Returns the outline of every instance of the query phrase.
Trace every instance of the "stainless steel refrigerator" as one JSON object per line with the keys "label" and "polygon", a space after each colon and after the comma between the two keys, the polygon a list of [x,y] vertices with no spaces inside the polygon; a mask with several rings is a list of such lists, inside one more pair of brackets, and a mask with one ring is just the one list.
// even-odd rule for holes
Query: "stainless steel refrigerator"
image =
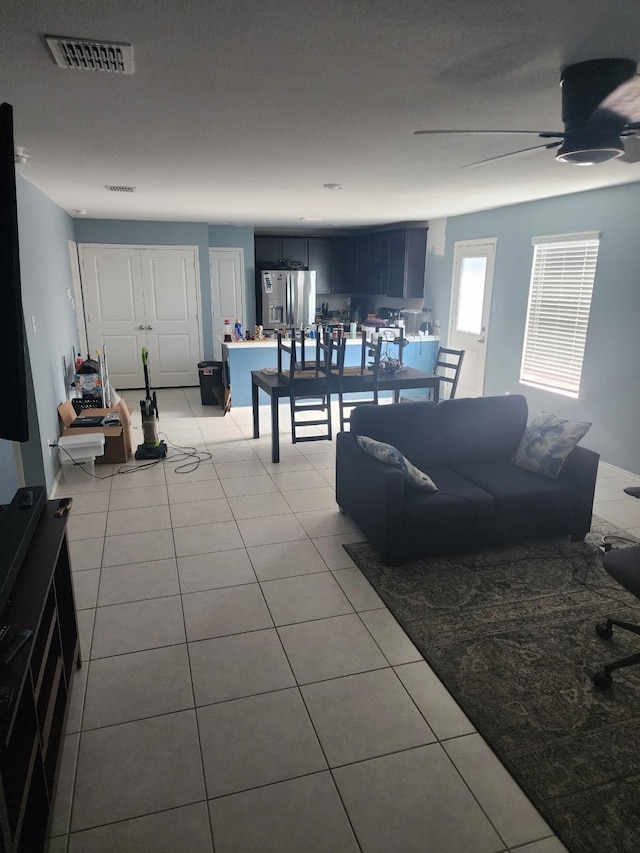
{"label": "stainless steel refrigerator", "polygon": [[314,322],[316,311],[316,274],[315,270],[307,271],[263,270],[261,274],[261,285],[258,297],[258,306],[262,305],[261,322],[265,329],[276,329],[284,325],[298,329],[303,328]]}

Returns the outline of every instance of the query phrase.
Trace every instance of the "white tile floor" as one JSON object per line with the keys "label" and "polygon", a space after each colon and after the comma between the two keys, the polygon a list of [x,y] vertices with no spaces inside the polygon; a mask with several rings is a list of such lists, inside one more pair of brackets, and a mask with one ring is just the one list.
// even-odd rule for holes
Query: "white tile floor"
{"label": "white tile floor", "polygon": [[[176,458],[126,476],[61,484],[57,493],[75,496],[69,529],[84,664],[77,674],[69,717],[50,853],[249,853],[380,852],[461,853],[560,853],[562,846],[459,709],[341,546],[365,538],[337,509],[334,497],[334,443],[293,444],[283,435],[280,465],[271,464],[269,435],[253,441],[250,409],[235,409],[224,419],[217,407],[201,407],[198,388],[159,392],[161,426],[170,440],[188,443],[213,455],[189,473],[178,473]],[[640,502],[623,494],[623,487],[640,481],[603,464],[594,511],[640,536]],[[96,466],[99,476],[112,472],[107,466]]]}

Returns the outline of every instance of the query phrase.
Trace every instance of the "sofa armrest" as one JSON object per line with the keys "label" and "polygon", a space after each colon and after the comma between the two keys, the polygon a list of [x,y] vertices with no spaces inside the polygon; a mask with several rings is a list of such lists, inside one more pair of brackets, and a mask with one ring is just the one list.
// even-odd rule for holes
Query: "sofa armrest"
{"label": "sofa armrest", "polygon": [[402,538],[401,534],[404,505],[404,480],[401,471],[376,459],[361,449],[352,432],[340,432],[337,436],[336,467],[336,498],[341,510],[349,516],[381,551],[384,557],[390,561],[401,558]]}
{"label": "sofa armrest", "polygon": [[567,458],[560,471],[559,480],[567,479],[579,488],[581,496],[581,507],[579,523],[580,529],[576,531],[573,538],[579,538],[587,533],[590,528],[593,508],[593,504],[599,459],[599,453],[577,445]]}

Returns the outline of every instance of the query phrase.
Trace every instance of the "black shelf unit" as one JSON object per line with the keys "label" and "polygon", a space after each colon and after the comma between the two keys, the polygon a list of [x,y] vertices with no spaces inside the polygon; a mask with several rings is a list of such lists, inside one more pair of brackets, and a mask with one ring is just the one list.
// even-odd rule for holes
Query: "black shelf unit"
{"label": "black shelf unit", "polygon": [[[31,638],[6,665],[0,667],[0,685],[12,691],[11,703],[0,712],[0,850],[7,853],[39,853],[46,850],[56,789],[69,698],[76,668],[81,665],[76,614],[66,529],[66,516],[55,518],[56,501],[46,501],[17,574],[9,599],[0,616],[0,624],[10,625],[9,636],[25,629],[33,631]],[[14,522],[21,523],[19,514]]]}

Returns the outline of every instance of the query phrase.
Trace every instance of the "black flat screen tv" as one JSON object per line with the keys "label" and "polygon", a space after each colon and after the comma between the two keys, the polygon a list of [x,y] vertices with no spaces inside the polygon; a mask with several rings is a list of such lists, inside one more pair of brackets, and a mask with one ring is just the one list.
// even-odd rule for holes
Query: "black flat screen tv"
{"label": "black flat screen tv", "polygon": [[28,421],[24,321],[23,317],[20,273],[13,128],[13,110],[9,104],[3,102],[0,106],[0,438],[13,441],[26,442],[29,437]]}

